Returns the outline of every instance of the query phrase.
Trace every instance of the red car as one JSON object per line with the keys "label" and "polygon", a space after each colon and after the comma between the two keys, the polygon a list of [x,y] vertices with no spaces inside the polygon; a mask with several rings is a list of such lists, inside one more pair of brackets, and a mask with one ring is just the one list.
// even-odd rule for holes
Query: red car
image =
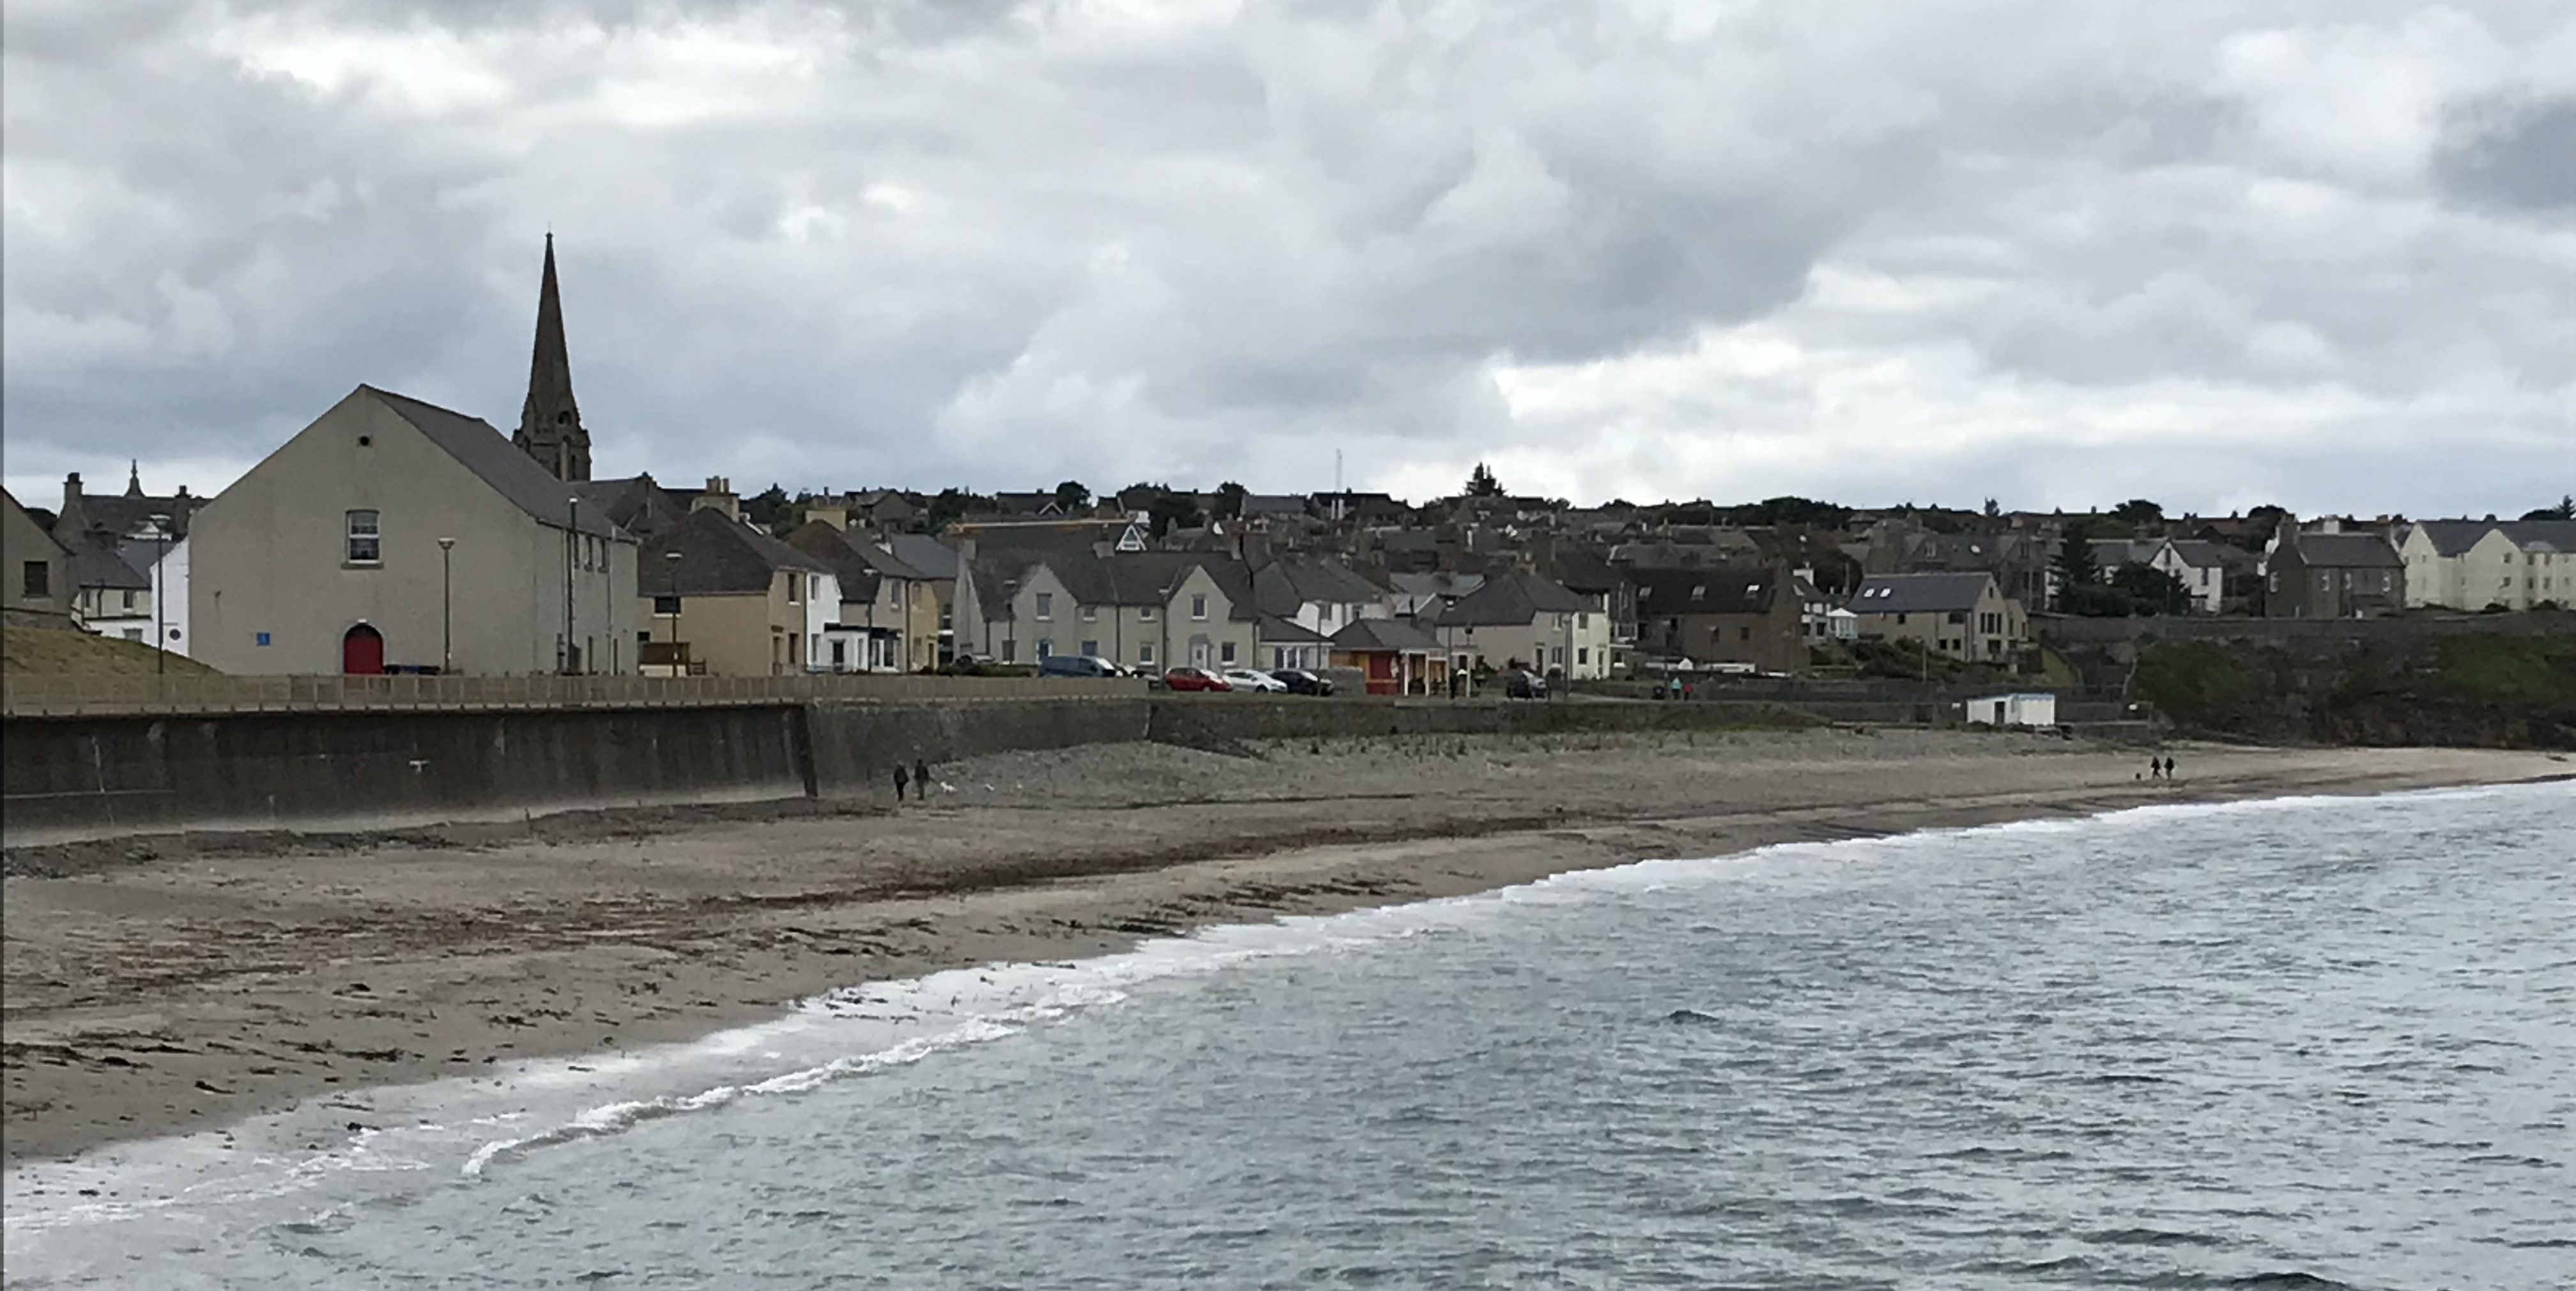
{"label": "red car", "polygon": [[1176,692],[1230,692],[1233,688],[1225,679],[1205,669],[1185,666],[1171,669],[1165,673],[1163,679],[1167,688]]}

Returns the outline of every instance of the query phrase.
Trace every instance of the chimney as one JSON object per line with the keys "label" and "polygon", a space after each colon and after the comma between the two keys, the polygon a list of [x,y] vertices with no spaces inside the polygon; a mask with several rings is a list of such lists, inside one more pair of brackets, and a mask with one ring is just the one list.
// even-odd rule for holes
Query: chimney
{"label": "chimney", "polygon": [[730,490],[729,480],[723,477],[708,477],[704,488],[693,501],[692,509],[711,509],[720,511],[730,519],[740,520],[739,500]]}
{"label": "chimney", "polygon": [[838,499],[828,500],[819,499],[805,504],[804,513],[808,520],[820,520],[839,530],[847,531],[850,523],[850,510],[846,502]]}
{"label": "chimney", "polygon": [[69,514],[79,507],[82,497],[82,481],[78,471],[67,474],[63,488],[63,514]]}

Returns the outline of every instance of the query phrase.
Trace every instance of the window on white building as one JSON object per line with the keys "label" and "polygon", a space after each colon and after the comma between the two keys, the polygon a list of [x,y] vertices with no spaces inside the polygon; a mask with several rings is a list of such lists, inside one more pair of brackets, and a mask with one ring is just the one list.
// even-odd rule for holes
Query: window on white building
{"label": "window on white building", "polygon": [[1229,641],[1220,644],[1220,662],[1231,665],[1237,661],[1237,648],[1234,642]]}
{"label": "window on white building", "polygon": [[1051,620],[1052,614],[1053,598],[1051,593],[1041,592],[1035,594],[1035,617],[1041,621]]}
{"label": "window on white building", "polygon": [[1141,664],[1150,665],[1155,662],[1155,650],[1152,644],[1140,644],[1137,657]]}
{"label": "window on white building", "polygon": [[1192,620],[1197,621],[1204,621],[1208,618],[1207,597],[1203,594],[1194,594],[1192,598]]}

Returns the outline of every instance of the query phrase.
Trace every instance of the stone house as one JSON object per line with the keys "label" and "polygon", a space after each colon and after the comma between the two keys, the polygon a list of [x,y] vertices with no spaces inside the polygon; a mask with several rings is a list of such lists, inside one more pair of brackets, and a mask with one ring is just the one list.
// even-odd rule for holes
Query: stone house
{"label": "stone house", "polygon": [[2265,566],[2264,616],[2276,618],[2330,619],[2364,617],[2394,612],[2404,605],[2406,567],[2396,548],[2381,534],[2364,532],[2302,532],[2285,520]]}
{"label": "stone house", "polygon": [[1808,660],[1802,601],[1795,576],[1777,569],[1646,569],[1634,573],[1639,611],[1638,651],[1653,658],[1692,660],[1694,664],[1727,663],[1751,664],[1763,672],[1792,673],[1805,670]]}
{"label": "stone house", "polygon": [[579,508],[566,486],[485,421],[362,384],[196,512],[190,524],[192,655],[222,671],[239,674],[367,673],[440,668],[483,675],[635,670],[637,544],[594,509]]}
{"label": "stone house", "polygon": [[2027,615],[2021,602],[2004,594],[1993,575],[1984,573],[1879,574],[1865,579],[1846,605],[1856,617],[1860,637],[1912,641],[1942,655],[1962,661],[2010,666],[2028,642]]}

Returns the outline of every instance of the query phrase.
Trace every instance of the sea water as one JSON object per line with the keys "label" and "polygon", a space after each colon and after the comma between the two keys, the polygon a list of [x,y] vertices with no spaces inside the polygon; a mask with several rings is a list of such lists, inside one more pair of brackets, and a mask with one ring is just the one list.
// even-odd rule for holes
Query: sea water
{"label": "sea water", "polygon": [[1474,897],[1212,932],[1086,963],[957,972],[812,1002],[781,1022],[650,1055],[524,1067],[496,1081],[385,1092],[206,1138],[150,1144],[10,1174],[6,1274],[12,1287],[1012,1287],[2188,1287],[2527,1288],[2576,1286],[2576,788],[2563,785],[2188,807],[1637,864]]}

